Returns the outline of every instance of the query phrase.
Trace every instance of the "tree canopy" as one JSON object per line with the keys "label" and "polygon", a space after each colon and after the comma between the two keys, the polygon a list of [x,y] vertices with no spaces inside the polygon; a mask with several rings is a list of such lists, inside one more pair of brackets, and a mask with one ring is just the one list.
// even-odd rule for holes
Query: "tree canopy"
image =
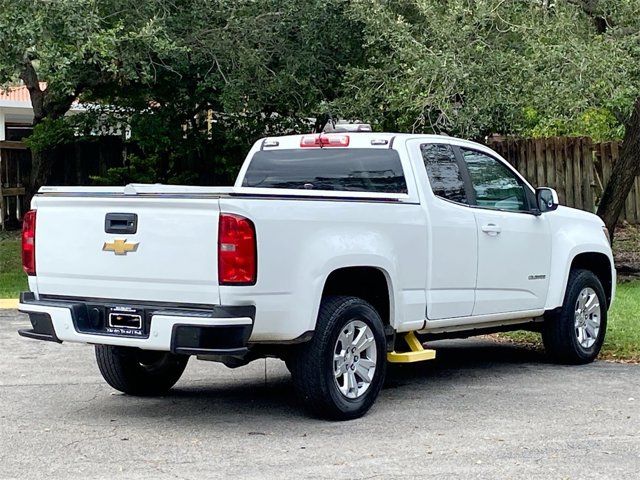
{"label": "tree canopy", "polygon": [[[343,67],[360,57],[360,43],[355,36],[344,34],[353,30],[351,21],[344,13],[347,4],[339,0],[320,1],[184,0],[0,0],[0,85],[21,80],[30,89],[36,125],[30,144],[34,152],[33,188],[45,182],[54,161],[46,156],[47,148],[68,140],[82,119],[62,117],[76,99],[92,106],[87,117],[134,125],[132,138],[143,175],[165,180],[184,180],[184,171],[196,165],[199,169],[230,171],[240,162],[228,158],[246,150],[246,144],[268,131],[277,133],[299,128],[302,119],[327,117],[329,103],[339,95]],[[41,89],[40,81],[46,81],[47,89]]]}
{"label": "tree canopy", "polygon": [[[73,100],[87,93],[99,96],[109,89],[122,88],[133,82],[151,82],[154,74],[151,55],[159,56],[175,49],[175,42],[168,38],[163,11],[158,2],[121,0],[62,0],[58,1],[30,0],[1,0],[0,5],[0,79],[4,84],[21,80],[31,91],[36,123],[45,118],[57,118],[65,114]],[[49,86],[39,94],[39,82],[45,82]]]}
{"label": "tree canopy", "polygon": [[347,89],[342,104],[347,112],[372,120],[387,129],[441,131],[466,137],[481,138],[490,133],[518,134],[527,136],[586,135],[599,139],[609,139],[622,136],[621,120],[629,111],[640,86],[639,64],[636,57],[637,37],[629,45],[628,38],[619,32],[630,27],[625,21],[632,15],[637,18],[638,2],[608,2],[617,9],[606,16],[620,20],[605,36],[595,28],[592,17],[575,2],[519,1],[422,0],[413,2],[375,2],[374,10],[363,8],[371,2],[361,1],[353,3],[349,13],[364,25],[366,62],[348,70],[346,80]]}
{"label": "tree canopy", "polygon": [[[0,85],[22,80],[30,90],[37,126],[30,141],[34,152],[33,187],[45,182],[52,165],[45,152],[89,128],[95,120],[130,126],[133,169],[116,169],[102,182],[123,182],[131,180],[216,183],[230,180],[250,142],[264,134],[294,132],[318,128],[330,117],[357,119],[374,124],[374,129],[446,133],[477,139],[493,133],[528,136],[587,135],[599,140],[621,138],[628,129],[635,102],[640,96],[640,0],[263,0],[0,0]],[[84,116],[63,117],[75,99],[92,106]],[[39,81],[47,81],[47,90],[41,90]]]}

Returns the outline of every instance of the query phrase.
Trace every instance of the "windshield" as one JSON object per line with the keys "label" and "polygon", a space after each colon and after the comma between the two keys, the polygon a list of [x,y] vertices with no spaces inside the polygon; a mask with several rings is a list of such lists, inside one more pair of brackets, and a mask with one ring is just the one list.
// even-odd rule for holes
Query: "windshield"
{"label": "windshield", "polygon": [[253,157],[243,180],[244,187],[348,191],[394,193],[407,193],[407,188],[399,156],[395,150],[366,148],[327,148],[308,149],[287,149],[257,152]]}

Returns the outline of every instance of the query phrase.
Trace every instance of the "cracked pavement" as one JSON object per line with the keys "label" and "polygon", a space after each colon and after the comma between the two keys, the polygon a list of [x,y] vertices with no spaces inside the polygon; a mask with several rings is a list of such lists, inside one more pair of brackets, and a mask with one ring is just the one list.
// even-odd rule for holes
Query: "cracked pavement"
{"label": "cracked pavement", "polygon": [[327,422],[309,418],[299,406],[284,364],[278,360],[258,361],[237,370],[192,359],[184,375],[171,394],[160,398],[133,398],[115,392],[101,379],[90,346],[41,342],[20,338],[15,331],[29,324],[25,317],[12,310],[0,310],[0,479],[116,479],[259,478],[452,478],[589,478],[637,479],[640,471],[640,366],[597,362],[588,366],[568,367],[548,364],[539,352],[485,340],[439,342],[437,360],[422,364],[389,368],[386,386],[372,411],[364,418],[346,423]]}

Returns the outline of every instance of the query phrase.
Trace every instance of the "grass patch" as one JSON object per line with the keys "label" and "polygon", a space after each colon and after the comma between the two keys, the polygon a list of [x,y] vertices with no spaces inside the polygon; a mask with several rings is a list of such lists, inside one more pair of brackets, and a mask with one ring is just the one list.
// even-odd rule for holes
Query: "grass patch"
{"label": "grass patch", "polygon": [[27,290],[27,278],[22,269],[21,260],[20,232],[0,232],[0,298],[17,298],[21,291]]}
{"label": "grass patch", "polygon": [[614,303],[609,313],[606,339],[603,348],[603,357],[608,358],[616,358],[640,361],[640,330],[639,326],[640,310],[640,281],[637,280],[618,284]]}
{"label": "grass patch", "polygon": [[[607,331],[605,340],[600,357],[606,359],[640,362],[640,281],[636,280],[618,284],[614,303],[609,313]],[[541,347],[542,343],[540,334],[532,332],[519,331],[499,334],[499,338],[506,339],[516,343],[525,344],[535,347]]]}

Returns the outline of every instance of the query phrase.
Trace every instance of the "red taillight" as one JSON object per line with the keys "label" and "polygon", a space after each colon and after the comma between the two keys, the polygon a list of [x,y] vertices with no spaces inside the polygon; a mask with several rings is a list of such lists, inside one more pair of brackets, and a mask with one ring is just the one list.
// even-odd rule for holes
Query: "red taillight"
{"label": "red taillight", "polygon": [[242,216],[225,213],[221,213],[219,218],[218,247],[218,276],[220,285],[250,285],[256,282],[257,263],[256,240],[255,228],[252,221]]}
{"label": "red taillight", "polygon": [[35,254],[36,213],[36,210],[31,210],[26,212],[23,218],[22,233],[22,262],[25,273],[30,276],[36,275]]}
{"label": "red taillight", "polygon": [[301,138],[300,147],[349,147],[350,139],[348,135],[326,135],[320,134],[318,135],[306,135]]}

